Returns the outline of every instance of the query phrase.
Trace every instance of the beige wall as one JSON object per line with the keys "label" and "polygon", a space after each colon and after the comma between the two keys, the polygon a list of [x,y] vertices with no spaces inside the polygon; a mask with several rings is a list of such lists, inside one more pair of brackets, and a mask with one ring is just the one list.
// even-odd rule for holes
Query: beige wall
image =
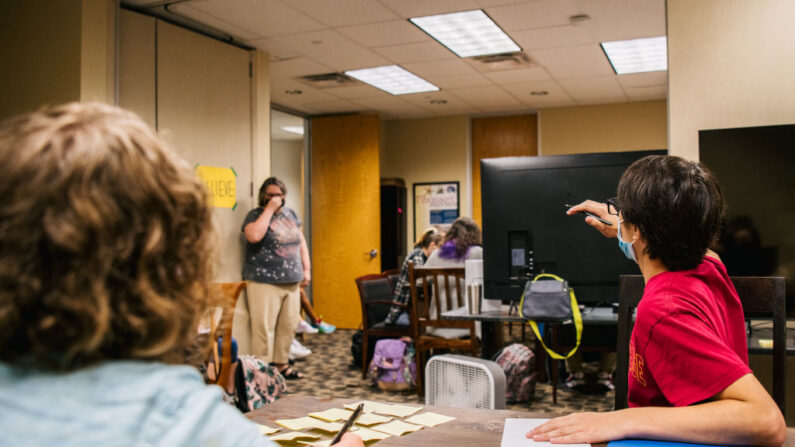
{"label": "beige wall", "polygon": [[[304,200],[303,177],[304,162],[303,157],[304,144],[303,140],[273,140],[271,143],[271,168],[272,174],[284,182],[288,191],[287,206],[295,210],[299,218],[306,224],[304,209]],[[257,193],[260,185],[255,185],[255,196]]]}
{"label": "beige wall", "polygon": [[469,131],[469,117],[463,115],[436,118],[386,121],[384,143],[381,148],[381,177],[397,177],[405,180],[407,189],[407,248],[415,238],[413,232],[413,183],[444,181],[458,181],[460,186],[460,213],[464,216],[471,216],[471,200],[469,196],[470,188],[468,182]]}
{"label": "beige wall", "polygon": [[0,120],[21,113],[35,110],[46,104],[54,104],[80,100],[81,76],[81,0],[50,1],[46,0],[27,0],[23,1],[4,2],[3,11],[0,17],[0,84]]}
{"label": "beige wall", "polygon": [[542,109],[539,113],[539,155],[547,155],[642,150],[666,149],[668,145],[667,140],[667,105],[665,100],[654,101],[573,107]]}
{"label": "beige wall", "polygon": [[671,154],[698,160],[698,130],[708,129],[787,124],[795,122],[795,52],[795,27],[791,26],[795,13],[795,2],[788,0],[768,0],[757,2],[742,0],[667,0],[669,76],[669,135]]}

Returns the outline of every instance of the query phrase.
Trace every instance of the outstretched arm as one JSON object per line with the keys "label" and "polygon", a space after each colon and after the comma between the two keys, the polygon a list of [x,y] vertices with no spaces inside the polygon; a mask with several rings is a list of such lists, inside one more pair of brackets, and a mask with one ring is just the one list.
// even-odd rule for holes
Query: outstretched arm
{"label": "outstretched arm", "polygon": [[595,228],[606,237],[611,238],[615,238],[617,235],[617,230],[618,220],[617,216],[609,214],[605,203],[596,202],[591,200],[587,200],[568,209],[566,213],[570,215],[576,214],[578,212],[587,212],[613,223],[613,226],[609,226],[602,223],[590,216],[586,217],[585,222]]}
{"label": "outstretched arm", "polygon": [[654,407],[632,408],[606,413],[576,413],[553,419],[527,433],[527,437],[539,441],[549,441],[553,443],[597,443],[626,438],[652,439],[714,444],[774,446],[781,446],[786,441],[786,425],[782,415],[772,398],[752,374],[747,374],[719,393],[710,402],[683,407]]}

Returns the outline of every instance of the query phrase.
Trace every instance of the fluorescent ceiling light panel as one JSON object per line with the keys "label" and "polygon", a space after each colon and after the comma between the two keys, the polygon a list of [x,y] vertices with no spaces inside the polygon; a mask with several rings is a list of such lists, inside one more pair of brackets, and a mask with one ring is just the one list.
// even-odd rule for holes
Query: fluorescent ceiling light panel
{"label": "fluorescent ceiling light panel", "polygon": [[520,51],[521,49],[511,38],[500,29],[498,25],[481,10],[468,11],[413,18],[408,19],[413,23],[460,57],[467,57]]}
{"label": "fluorescent ceiling light panel", "polygon": [[346,70],[345,74],[394,95],[398,95],[432,91],[438,91],[438,87],[404,69],[396,65],[385,66],[347,71]]}
{"label": "fluorescent ceiling light panel", "polygon": [[600,43],[611,64],[616,74],[620,75],[625,74],[659,71],[663,71],[667,70],[667,43],[665,35],[659,37],[645,38],[621,41],[606,42]]}
{"label": "fluorescent ceiling light panel", "polygon": [[300,135],[304,135],[304,127],[302,126],[284,126],[280,128],[287,132],[288,132]]}

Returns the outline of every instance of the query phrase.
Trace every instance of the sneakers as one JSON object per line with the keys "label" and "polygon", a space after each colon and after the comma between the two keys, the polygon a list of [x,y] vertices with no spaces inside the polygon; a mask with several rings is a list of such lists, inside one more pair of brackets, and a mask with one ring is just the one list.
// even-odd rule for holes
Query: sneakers
{"label": "sneakers", "polygon": [[293,340],[290,347],[289,359],[300,359],[306,357],[311,354],[311,350],[302,345],[298,340],[294,339]]}
{"label": "sneakers", "polygon": [[609,390],[616,390],[611,376],[608,372],[603,371],[599,372],[597,381],[596,383],[607,388]]}
{"label": "sneakers", "polygon": [[318,328],[316,328],[311,325],[307,322],[305,320],[301,319],[298,324],[298,325],[295,330],[296,333],[300,333],[315,334],[319,332]]}
{"label": "sneakers", "polygon": [[583,371],[579,371],[572,374],[571,373],[565,381],[566,388],[570,389],[574,389],[579,387],[583,387],[585,384],[585,379]]}
{"label": "sneakers", "polygon": [[318,332],[322,334],[329,334],[333,333],[336,329],[336,326],[330,324],[322,321],[322,319],[321,318],[316,326]]}

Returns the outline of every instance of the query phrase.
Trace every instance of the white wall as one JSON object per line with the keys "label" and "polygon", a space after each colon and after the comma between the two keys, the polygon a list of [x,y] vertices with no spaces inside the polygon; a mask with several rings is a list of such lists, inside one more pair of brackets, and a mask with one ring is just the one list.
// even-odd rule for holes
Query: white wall
{"label": "white wall", "polygon": [[[304,207],[303,168],[304,167],[303,156],[304,145],[303,140],[272,140],[271,145],[271,174],[284,182],[288,190],[287,205],[295,211],[302,222],[306,225]],[[255,185],[255,196],[257,193],[260,185]]]}
{"label": "white wall", "polygon": [[795,0],[763,0],[759,1],[737,0],[667,0],[669,76],[669,153],[691,159],[698,159],[698,130],[756,126],[795,123],[795,27],[792,22],[795,17]]}

